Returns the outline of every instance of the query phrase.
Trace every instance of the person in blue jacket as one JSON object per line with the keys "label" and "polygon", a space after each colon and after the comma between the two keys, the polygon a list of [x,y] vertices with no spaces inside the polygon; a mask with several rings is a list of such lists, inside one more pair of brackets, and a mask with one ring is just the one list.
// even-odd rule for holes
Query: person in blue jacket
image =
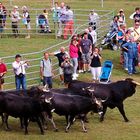
{"label": "person in blue jacket", "polygon": [[122,45],[122,49],[123,47],[128,53],[128,74],[131,75],[135,73],[136,73],[136,71],[135,67],[136,61],[138,57],[138,49],[137,44],[134,40],[134,37],[132,36],[130,36],[129,40],[131,41],[129,42],[128,42]]}

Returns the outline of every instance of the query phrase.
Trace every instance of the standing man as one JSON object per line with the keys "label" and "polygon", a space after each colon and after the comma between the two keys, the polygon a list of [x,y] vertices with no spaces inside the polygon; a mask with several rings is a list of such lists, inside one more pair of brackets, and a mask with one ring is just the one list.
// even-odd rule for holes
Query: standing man
{"label": "standing man", "polygon": [[55,53],[49,53],[49,55],[53,55],[57,57],[59,66],[59,72],[61,83],[62,85],[64,83],[64,79],[63,68],[62,69],[61,65],[64,61],[65,59],[65,55],[69,54],[66,52],[64,47],[61,47],[60,50],[61,51],[57,53],[53,52]]}
{"label": "standing man", "polygon": [[20,18],[20,16],[18,10],[18,6],[14,6],[14,8],[10,15],[12,23],[11,27],[12,25],[12,28],[13,34],[16,39],[18,36],[19,31],[18,30],[18,25]]}
{"label": "standing man", "polygon": [[71,35],[72,35],[74,31],[74,19],[73,12],[70,7],[71,6],[66,6],[66,21],[64,31],[64,39],[67,39],[68,33],[69,30]]}
{"label": "standing man", "polygon": [[52,70],[52,65],[51,61],[49,57],[49,55],[46,51],[44,54],[44,60],[43,58],[40,62],[40,76],[42,81],[43,79],[43,85],[46,85],[47,83],[48,87],[48,88],[52,88],[52,75],[53,77]]}
{"label": "standing man", "polygon": [[60,37],[61,37],[63,30],[64,25],[65,27],[66,18],[66,14],[65,16],[66,10],[65,4],[63,1],[60,6],[60,9],[58,14],[60,15],[58,15],[59,19],[58,22],[59,20],[59,28],[57,36]]}
{"label": "standing man", "polygon": [[25,90],[26,90],[27,87],[26,82],[26,75],[25,77],[26,72],[25,69],[28,68],[29,64],[27,61],[21,61],[21,56],[22,55],[18,54],[15,56],[15,60],[12,64],[13,69],[15,74],[15,78],[16,90],[20,90],[20,86],[22,86],[22,89]]}
{"label": "standing man", "polygon": [[96,46],[97,40],[97,34],[95,30],[92,30],[94,29],[90,26],[88,29],[89,31],[90,36],[91,34],[92,40],[92,47],[94,48]]}
{"label": "standing man", "polygon": [[99,22],[99,15],[95,12],[94,8],[93,11],[92,9],[89,15],[89,25],[92,26],[93,29],[96,30],[98,22]]}
{"label": "standing man", "polygon": [[85,32],[82,41],[81,39],[80,46],[80,51],[82,55],[83,67],[84,73],[87,71],[85,70],[90,71],[90,66],[89,68],[90,60],[90,55],[92,51],[92,44],[91,40],[88,39],[88,34],[86,33]]}
{"label": "standing man", "polygon": [[3,63],[1,57],[0,60],[0,91],[4,90],[3,89],[4,80],[4,76],[7,72],[7,68],[5,64]]}

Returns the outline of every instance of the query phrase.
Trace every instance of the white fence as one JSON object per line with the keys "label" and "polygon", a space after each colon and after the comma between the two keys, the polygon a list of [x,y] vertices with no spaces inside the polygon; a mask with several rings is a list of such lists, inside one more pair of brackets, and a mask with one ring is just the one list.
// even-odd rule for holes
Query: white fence
{"label": "white fence", "polygon": [[[31,65],[27,71],[27,85],[28,87],[34,85],[38,85],[40,81],[39,72],[39,65],[41,58],[42,60],[42,55],[44,51],[52,52],[53,51],[59,50],[60,47],[63,46],[67,48],[68,48],[69,44],[71,38],[67,39],[69,40],[62,41],[62,42],[55,45],[51,46],[48,48],[44,50],[42,50],[38,52],[34,52],[30,53],[22,54],[21,55],[28,60],[29,60]],[[104,35],[108,32],[110,24],[111,21],[113,16],[113,12],[111,11],[104,11],[104,14],[100,15],[100,26],[98,26],[97,30],[96,30],[98,34],[98,45],[99,45],[101,40],[103,39]],[[4,60],[8,67],[8,72],[5,77],[5,89],[7,90],[16,88],[15,87],[15,80],[13,72],[12,65],[11,65],[14,60],[15,55],[12,56],[8,56],[1,58],[4,59]],[[79,9],[74,11],[79,11],[79,12],[77,15],[77,17],[79,13],[79,18],[77,18],[77,23],[75,27],[75,33],[82,33],[88,26],[87,16],[86,14],[82,14],[82,12],[89,13],[89,10],[85,10],[85,11]],[[55,72],[55,77],[58,76],[58,63],[56,58],[54,57],[52,57],[53,69],[54,74]],[[84,21],[83,18],[84,17],[80,18],[81,17],[80,13],[86,17]],[[37,10],[36,10],[37,12],[39,11]]]}

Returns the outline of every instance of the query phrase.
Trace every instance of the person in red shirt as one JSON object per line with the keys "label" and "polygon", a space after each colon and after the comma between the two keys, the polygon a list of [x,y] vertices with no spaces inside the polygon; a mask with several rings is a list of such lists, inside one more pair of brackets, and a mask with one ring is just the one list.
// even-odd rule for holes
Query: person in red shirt
{"label": "person in red shirt", "polygon": [[0,91],[3,90],[4,78],[5,73],[6,75],[7,69],[7,68],[5,64],[3,63],[1,57],[0,60]]}

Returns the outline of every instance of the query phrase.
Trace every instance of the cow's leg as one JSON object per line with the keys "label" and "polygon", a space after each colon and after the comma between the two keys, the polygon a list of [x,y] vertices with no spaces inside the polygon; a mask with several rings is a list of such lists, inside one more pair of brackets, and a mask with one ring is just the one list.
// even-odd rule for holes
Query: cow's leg
{"label": "cow's leg", "polygon": [[69,117],[68,115],[65,116],[66,120],[66,124],[68,125],[68,121]]}
{"label": "cow's leg", "polygon": [[28,118],[24,118],[24,123],[25,131],[25,135],[29,134],[28,133],[28,128],[27,130],[28,124]]}
{"label": "cow's leg", "polygon": [[4,114],[4,120],[6,127],[6,131],[10,131],[11,130],[8,124],[8,114]]}
{"label": "cow's leg", "polygon": [[20,128],[23,129],[24,128],[23,119],[24,118],[20,117]]}
{"label": "cow's leg", "polygon": [[1,126],[5,125],[4,124],[4,116],[2,112],[1,116],[2,122]]}
{"label": "cow's leg", "polygon": [[68,123],[66,127],[65,132],[69,132],[68,131],[70,128],[72,124],[75,117],[76,116],[70,116],[69,114],[68,119]]}
{"label": "cow's leg", "polygon": [[41,122],[39,117],[36,117],[37,122],[40,129],[42,135],[44,135],[44,130],[43,130]]}
{"label": "cow's leg", "polygon": [[84,124],[85,120],[85,118],[86,114],[81,116],[81,120],[82,128],[84,132],[87,132],[87,130],[85,126],[85,122]]}
{"label": "cow's leg", "polygon": [[124,107],[123,103],[117,106],[117,107],[122,115],[126,123],[127,122],[129,121],[125,114]]}
{"label": "cow's leg", "polygon": [[100,119],[99,117],[100,122],[104,121],[104,116],[107,110],[107,106],[104,106],[103,108],[103,112],[100,117]]}
{"label": "cow's leg", "polygon": [[53,119],[53,117],[49,119],[53,125],[54,131],[57,132],[58,132],[58,128],[57,128],[55,123]]}
{"label": "cow's leg", "polygon": [[46,115],[47,117],[46,112],[42,112],[40,116],[40,119],[43,126],[44,130],[47,130],[47,120],[46,122],[47,118]]}

